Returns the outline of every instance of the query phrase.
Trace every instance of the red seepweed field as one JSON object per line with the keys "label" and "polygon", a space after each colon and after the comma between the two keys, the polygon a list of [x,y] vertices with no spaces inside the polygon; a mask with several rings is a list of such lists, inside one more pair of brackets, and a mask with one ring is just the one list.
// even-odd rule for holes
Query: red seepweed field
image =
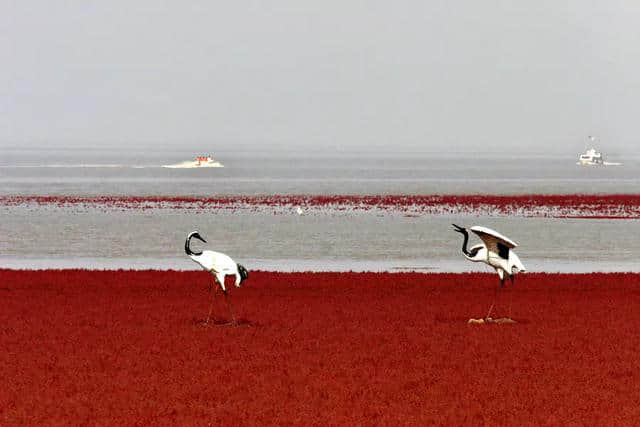
{"label": "red seepweed field", "polygon": [[[244,288],[230,290],[242,326],[202,325],[209,306],[207,288],[210,278],[205,272],[119,271],[0,271],[0,425],[78,423],[127,425],[135,423],[198,424],[466,424],[640,424],[640,274],[526,274],[518,276],[512,295],[514,325],[467,325],[468,317],[483,317],[491,302],[498,282],[494,274],[252,273]],[[499,295],[497,315],[506,314],[510,288]],[[221,294],[214,309],[219,321],[229,319]]]}
{"label": "red seepweed field", "polygon": [[123,210],[176,209],[214,211],[219,210],[234,211],[239,210],[285,212],[293,207],[340,211],[366,211],[376,209],[381,211],[428,215],[473,215],[561,218],[605,219],[640,219],[640,194],[627,194],[591,195],[577,194],[483,195],[461,194],[457,195],[271,195],[199,197],[153,196],[72,196],[54,195],[0,196],[0,207],[25,206],[51,206],[59,208],[91,208]]}

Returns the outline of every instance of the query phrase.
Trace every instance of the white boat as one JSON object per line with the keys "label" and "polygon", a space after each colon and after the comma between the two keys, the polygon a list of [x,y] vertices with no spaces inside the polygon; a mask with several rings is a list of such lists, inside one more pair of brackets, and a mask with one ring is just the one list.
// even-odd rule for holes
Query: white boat
{"label": "white boat", "polygon": [[[615,163],[609,162],[604,161],[602,153],[597,151],[595,148],[587,149],[584,154],[581,154],[579,158],[577,163],[578,165],[593,166],[619,166],[623,164],[619,163]],[[592,136],[587,137],[592,144],[596,141],[596,137]]]}
{"label": "white boat", "polygon": [[604,160],[601,152],[597,152],[595,148],[591,148],[579,157],[577,164],[582,165],[604,165]]}
{"label": "white boat", "polygon": [[[592,147],[579,156],[577,164],[583,166],[619,166],[623,163],[620,163],[605,162],[601,152]],[[596,141],[596,137],[589,135],[589,142],[593,143]],[[587,148],[585,144],[585,149]]]}
{"label": "white boat", "polygon": [[209,156],[198,156],[192,161],[185,161],[180,163],[169,165],[163,165],[163,167],[168,168],[210,168],[214,167],[216,168],[225,167],[221,163]]}

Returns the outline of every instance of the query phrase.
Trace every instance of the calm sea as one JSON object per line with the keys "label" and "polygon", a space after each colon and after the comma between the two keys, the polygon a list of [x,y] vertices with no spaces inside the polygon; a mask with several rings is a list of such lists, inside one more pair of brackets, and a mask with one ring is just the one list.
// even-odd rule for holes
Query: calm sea
{"label": "calm sea", "polygon": [[[304,215],[245,211],[196,213],[185,210],[124,210],[63,208],[51,206],[0,206],[0,267],[25,268],[138,268],[189,269],[198,267],[183,254],[183,237],[195,228],[210,242],[207,247],[225,252],[252,269],[278,270],[463,271],[488,271],[484,266],[464,261],[460,252],[460,235],[451,231],[451,222],[467,225],[482,224],[496,229],[519,243],[518,254],[530,271],[640,271],[640,221],[434,216],[410,217],[395,213],[322,211]],[[624,163],[620,166],[578,167],[575,156],[419,153],[384,153],[222,152],[212,153],[226,167],[202,169],[166,169],[160,165],[182,162],[202,153],[173,151],[77,150],[34,150],[0,149],[0,195],[147,195],[186,196],[300,194],[414,194],[637,193],[640,188],[640,157],[609,158]]]}

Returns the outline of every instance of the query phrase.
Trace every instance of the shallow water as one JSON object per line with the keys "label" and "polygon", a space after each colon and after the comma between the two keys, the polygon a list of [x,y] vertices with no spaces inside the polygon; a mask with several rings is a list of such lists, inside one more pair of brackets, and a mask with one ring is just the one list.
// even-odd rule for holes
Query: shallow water
{"label": "shallow water", "polygon": [[[197,228],[209,243],[206,247],[225,252],[251,269],[287,271],[315,270],[426,271],[488,271],[486,266],[465,261],[460,251],[461,237],[450,229],[452,221],[467,226],[478,224],[492,227],[520,243],[517,252],[530,271],[638,271],[640,221],[591,220],[441,215],[404,216],[401,212],[319,210],[303,215],[250,210],[128,209],[121,210],[98,206],[87,208],[27,205],[0,206],[0,267],[23,268],[46,268],[50,267],[194,269],[198,267],[185,256],[182,242],[187,233]],[[209,169],[167,169],[159,166],[183,161],[201,153],[156,150],[149,152],[114,150],[3,150],[0,159],[0,195],[118,195],[211,196],[223,194],[433,194],[636,193],[640,187],[640,158],[625,158],[622,167],[578,167],[573,156],[557,157],[542,155],[520,156],[428,153],[384,154],[259,153],[226,152],[212,153],[226,167]]]}
{"label": "shallow water", "polygon": [[251,269],[279,271],[407,271],[490,271],[486,266],[465,261],[461,253],[462,236],[452,230],[451,222],[466,226],[481,224],[498,230],[518,242],[517,252],[529,271],[568,272],[609,271],[640,271],[637,255],[640,251],[640,220],[509,218],[458,216],[422,216],[408,217],[394,212],[360,211],[339,212],[330,210],[304,215],[246,211],[194,211],[187,209],[116,210],[96,208],[79,209],[50,206],[0,207],[4,219],[1,223],[0,266],[14,268],[125,268],[194,269],[198,267],[184,254],[184,238],[191,230],[198,230],[208,243],[197,246],[225,252]]}

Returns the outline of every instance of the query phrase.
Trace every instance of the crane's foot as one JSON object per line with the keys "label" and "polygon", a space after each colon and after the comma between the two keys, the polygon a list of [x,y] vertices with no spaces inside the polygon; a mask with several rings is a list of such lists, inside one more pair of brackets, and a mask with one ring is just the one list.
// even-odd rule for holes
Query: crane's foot
{"label": "crane's foot", "polygon": [[510,318],[505,317],[503,318],[497,318],[485,317],[487,318],[482,318],[478,319],[470,318],[467,323],[470,324],[514,324],[518,322]]}
{"label": "crane's foot", "polygon": [[237,326],[237,323],[234,318],[234,320],[220,320],[216,322],[216,326]]}
{"label": "crane's foot", "polygon": [[218,319],[214,319],[210,322],[212,326],[239,326],[239,323],[234,320],[228,321],[230,320]]}
{"label": "crane's foot", "polygon": [[514,324],[518,322],[514,320],[509,317],[505,317],[503,318],[497,318],[492,320],[493,323],[506,324]]}
{"label": "crane's foot", "polygon": [[214,320],[204,319],[199,319],[194,317],[192,321],[196,325],[204,327],[210,326],[211,324],[215,322]]}
{"label": "crane's foot", "polygon": [[205,319],[201,319],[193,318],[193,324],[203,327],[222,327],[226,326],[237,327],[252,327],[257,325],[245,319],[238,319],[230,320],[215,318]]}

